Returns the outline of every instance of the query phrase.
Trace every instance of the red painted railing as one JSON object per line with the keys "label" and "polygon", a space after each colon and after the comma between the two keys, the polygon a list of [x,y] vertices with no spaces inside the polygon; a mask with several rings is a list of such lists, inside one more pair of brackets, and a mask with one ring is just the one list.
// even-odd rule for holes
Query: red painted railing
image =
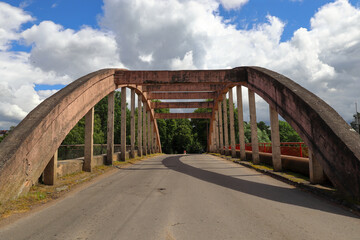
{"label": "red painted railing", "polygon": [[[287,155],[307,158],[308,156],[308,147],[302,142],[283,142],[285,143],[280,143],[280,148],[282,156],[283,155]],[[272,153],[272,147],[271,143],[259,143],[259,151],[262,152],[268,153]],[[252,151],[252,148],[251,143],[246,143],[245,146],[245,150]],[[236,146],[236,150],[240,150],[240,146],[238,143]],[[231,149],[231,146],[228,148]]]}

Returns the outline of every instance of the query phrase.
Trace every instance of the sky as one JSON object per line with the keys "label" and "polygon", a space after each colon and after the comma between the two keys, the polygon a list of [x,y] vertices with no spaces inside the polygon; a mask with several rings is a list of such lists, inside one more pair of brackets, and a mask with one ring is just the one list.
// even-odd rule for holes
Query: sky
{"label": "sky", "polygon": [[[352,121],[356,102],[360,103],[360,0],[189,0],[37,0],[0,1],[0,129],[7,129],[18,124],[28,113],[49,96],[78,78],[91,72],[104,68],[125,68],[133,70],[221,69],[243,66],[261,66],[283,74],[314,93],[330,105],[348,122]],[[268,121],[268,106],[261,98],[256,97],[258,120]],[[248,120],[247,93],[243,87],[245,112],[245,120]]]}

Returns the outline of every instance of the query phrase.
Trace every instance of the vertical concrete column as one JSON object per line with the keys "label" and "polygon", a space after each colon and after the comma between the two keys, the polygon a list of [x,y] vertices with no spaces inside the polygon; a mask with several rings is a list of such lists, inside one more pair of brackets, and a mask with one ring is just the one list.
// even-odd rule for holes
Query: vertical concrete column
{"label": "vertical concrete column", "polygon": [[215,128],[214,126],[215,131],[216,147],[215,152],[219,152],[220,148],[219,143],[219,126],[218,111],[216,111],[215,114]]}
{"label": "vertical concrete column", "polygon": [[241,86],[237,86],[237,96],[238,114],[238,121],[239,135],[240,153],[240,159],[244,161],[245,159],[246,161],[245,142],[245,134],[244,130],[243,113],[243,112],[242,91]]}
{"label": "vertical concrete column", "polygon": [[108,109],[107,128],[107,152],[106,165],[112,165],[113,161],[114,161],[113,157],[114,151],[114,92],[113,92],[108,95]]}
{"label": "vertical concrete column", "polygon": [[279,124],[278,115],[277,111],[272,107],[269,104],[270,118],[271,131],[272,151],[272,160],[274,171],[282,171],[281,153],[280,144]]}
{"label": "vertical concrete column", "polygon": [[150,128],[149,139],[150,137],[149,141],[150,140],[149,144],[150,154],[153,154],[153,123],[150,118]]}
{"label": "vertical concrete column", "polygon": [[224,150],[223,137],[223,129],[222,112],[222,107],[221,107],[222,105],[220,101],[218,103],[219,125],[219,144],[220,150],[219,148],[220,154],[224,154]]}
{"label": "vertical concrete column", "polygon": [[223,94],[223,112],[224,130],[224,137],[225,155],[229,156],[229,142],[228,129],[228,125],[227,108],[227,101],[226,94]]}
{"label": "vertical concrete column", "polygon": [[85,116],[85,139],[84,154],[84,158],[83,171],[90,172],[92,171],[93,165],[93,141],[94,121],[94,108],[91,108],[87,114]]}
{"label": "vertical concrete column", "polygon": [[50,161],[47,165],[44,171],[44,184],[49,185],[53,185],[56,183],[57,175],[57,170],[58,154],[58,150],[56,150],[53,156]]}
{"label": "vertical concrete column", "polygon": [[229,90],[229,105],[230,123],[230,137],[231,151],[231,155],[234,159],[236,156],[235,141],[235,137],[234,120],[234,115],[233,98],[233,92],[231,87]]}
{"label": "vertical concrete column", "polygon": [[156,152],[155,147],[155,136],[154,127],[155,129],[154,124],[154,120],[151,125],[152,140],[151,149],[152,147],[152,153],[155,153]]}
{"label": "vertical concrete column", "polygon": [[122,87],[121,90],[121,152],[120,159],[121,161],[125,161],[126,159],[126,87]]}
{"label": "vertical concrete column", "polygon": [[147,137],[148,135],[147,144],[147,153],[150,154],[151,154],[150,146],[151,142],[151,129],[150,124],[151,126],[150,115],[150,109],[147,113]]}
{"label": "vertical concrete column", "polygon": [[141,157],[142,155],[142,96],[140,93],[138,96],[138,137],[137,135],[138,139],[138,156]]}
{"label": "vertical concrete column", "polygon": [[134,158],[135,156],[135,89],[131,89],[131,120],[130,127],[131,141],[131,145],[130,158]]}
{"label": "vertical concrete column", "polygon": [[147,155],[147,130],[146,126],[147,118],[147,107],[145,102],[144,101],[143,110],[143,155]]}
{"label": "vertical concrete column", "polygon": [[259,154],[258,139],[257,130],[256,111],[255,98],[255,94],[252,90],[248,89],[249,101],[250,120],[251,130],[251,134],[252,154],[252,159],[254,164],[259,164],[260,162]]}
{"label": "vertical concrete column", "polygon": [[310,183],[315,184],[320,184],[325,182],[325,175],[323,169],[318,161],[314,156],[311,150],[309,148],[308,152],[309,156],[309,167]]}

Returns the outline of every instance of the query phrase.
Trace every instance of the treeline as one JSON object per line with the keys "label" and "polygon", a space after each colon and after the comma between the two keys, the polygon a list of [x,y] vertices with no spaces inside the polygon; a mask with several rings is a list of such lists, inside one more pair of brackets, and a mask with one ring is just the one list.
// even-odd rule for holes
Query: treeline
{"label": "treeline", "polygon": [[[189,153],[199,153],[207,151],[207,141],[210,119],[157,119],[157,123],[159,131],[162,148],[163,153],[183,153],[185,149]],[[94,143],[99,144],[106,143],[107,139],[107,96],[94,107]],[[62,145],[80,144],[84,144],[85,122],[83,117],[70,132],[63,141]],[[120,144],[121,128],[121,93],[116,90],[115,95],[114,122],[114,144]],[[281,142],[298,142],[302,141],[298,134],[294,131],[288,123],[283,121],[279,121],[280,133],[280,138]],[[259,121],[257,130],[259,142],[271,142],[271,133],[270,128],[264,121]],[[127,140],[127,144],[130,145],[130,110],[127,108],[126,116],[127,120],[126,126]],[[234,105],[235,134],[237,144],[239,142],[238,120],[237,109]],[[251,135],[250,124],[244,121],[245,139],[246,142],[251,142]],[[156,109],[155,111],[159,113],[168,113],[170,109]],[[211,109],[198,109],[194,112],[211,112]],[[137,114],[138,110],[136,107],[135,114],[135,124],[137,130]],[[228,123],[231,121],[228,118]],[[229,106],[228,111],[229,114]]]}
{"label": "treeline", "polygon": [[[181,153],[185,150],[190,153],[198,153],[205,152],[207,147],[207,136],[209,129],[210,119],[157,119],[157,123],[159,131],[163,153]],[[106,143],[107,125],[107,96],[95,106],[94,113],[94,143],[100,144]],[[120,144],[121,128],[120,119],[121,121],[121,92],[115,91],[114,128],[114,144]],[[64,145],[73,144],[80,144],[84,143],[84,119],[83,117],[67,136],[63,142]],[[279,121],[280,135],[281,142],[298,142],[302,141],[298,134],[295,132],[287,122]],[[265,122],[261,121],[258,124],[258,136],[259,142],[271,142],[271,133],[270,128]],[[127,119],[126,129],[127,137],[127,144],[130,145],[130,111],[127,107],[126,113]],[[250,125],[244,121],[245,139],[246,142],[251,142],[251,134]],[[237,109],[234,105],[234,116],[235,124],[236,142],[239,142]],[[169,113],[169,109],[156,109],[155,112],[162,113]],[[211,112],[211,109],[198,109],[194,112]],[[135,124],[137,130],[137,113],[138,109],[136,107],[135,112]]]}

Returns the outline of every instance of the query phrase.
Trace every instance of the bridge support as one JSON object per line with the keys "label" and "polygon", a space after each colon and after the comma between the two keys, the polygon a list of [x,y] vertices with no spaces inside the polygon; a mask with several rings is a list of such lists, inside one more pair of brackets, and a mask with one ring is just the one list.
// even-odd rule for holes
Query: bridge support
{"label": "bridge support", "polygon": [[131,114],[130,131],[131,143],[130,158],[134,158],[135,156],[135,89],[131,89]]}
{"label": "bridge support", "polygon": [[243,120],[243,108],[242,95],[242,91],[241,86],[237,86],[237,96],[238,114],[238,121],[239,135],[240,153],[240,159],[242,160],[246,160],[245,143],[244,123]]}
{"label": "bridge support", "polygon": [[223,137],[223,128],[222,111],[222,105],[220,101],[218,103],[219,124],[219,145],[220,147],[219,152],[220,154],[224,154],[224,150]]}
{"label": "bridge support", "polygon": [[218,121],[218,111],[217,111],[214,113],[215,117],[214,125],[214,129],[215,135],[214,133],[215,141],[215,152],[219,152],[220,147],[219,146],[219,136]]}
{"label": "bridge support", "polygon": [[258,141],[257,128],[256,113],[255,94],[252,90],[248,89],[249,101],[250,122],[251,128],[251,135],[252,155],[252,160],[254,164],[258,164],[260,163]]}
{"label": "bridge support", "polygon": [[56,183],[57,175],[57,167],[58,155],[58,151],[57,149],[50,161],[47,165],[44,171],[44,178],[43,180],[45,185],[53,185]]}
{"label": "bridge support", "polygon": [[151,125],[150,116],[150,112],[152,110],[150,110],[148,111],[147,112],[147,138],[148,136],[147,141],[147,154],[151,154],[151,130],[150,123]]}
{"label": "bridge support", "polygon": [[112,165],[114,160],[113,158],[114,150],[114,92],[111,92],[108,96],[108,109],[107,128],[107,152],[106,165]]}
{"label": "bridge support", "polygon": [[83,171],[90,172],[92,171],[93,165],[93,142],[94,122],[94,108],[91,108],[87,114],[85,116],[85,139],[84,154],[84,158]]}
{"label": "bridge support", "polygon": [[271,131],[272,151],[272,160],[274,171],[282,171],[281,153],[280,148],[280,144],[279,125],[278,114],[276,110],[272,107],[269,104],[270,119]]}
{"label": "bridge support", "polygon": [[[147,107],[145,102],[143,102],[143,129],[142,127],[143,133],[143,155],[147,155],[147,130],[146,126],[147,118]],[[144,98],[143,100],[145,100]]]}
{"label": "bridge support", "polygon": [[315,184],[320,184],[325,182],[325,175],[323,169],[320,164],[319,162],[314,156],[311,150],[309,148],[308,152],[309,156],[309,167],[310,183]]}
{"label": "bridge support", "polygon": [[229,144],[228,127],[228,122],[227,105],[227,101],[226,94],[223,94],[223,114],[224,132],[224,139],[225,155],[227,156],[231,155],[229,153]]}
{"label": "bridge support", "polygon": [[126,157],[126,87],[122,87],[121,90],[121,152],[120,159],[121,161],[125,161]]}
{"label": "bridge support", "polygon": [[230,134],[231,152],[231,156],[234,158],[236,158],[235,138],[234,120],[234,113],[233,96],[233,91],[231,87],[229,90],[229,105],[230,123]]}
{"label": "bridge support", "polygon": [[141,157],[142,155],[142,95],[139,94],[138,97],[138,137],[137,141],[138,143],[138,156]]}

